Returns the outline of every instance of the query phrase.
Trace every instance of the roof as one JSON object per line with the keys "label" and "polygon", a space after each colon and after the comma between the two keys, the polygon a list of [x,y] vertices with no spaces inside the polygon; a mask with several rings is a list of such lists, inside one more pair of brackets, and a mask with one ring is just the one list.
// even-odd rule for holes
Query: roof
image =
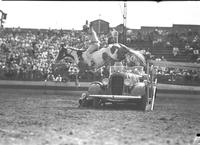
{"label": "roof", "polygon": [[173,24],[173,28],[174,26],[177,27],[200,27],[200,25],[196,25],[188,24]]}
{"label": "roof", "polygon": [[191,25],[177,24],[173,24],[173,28],[176,29],[192,29],[196,30],[196,29],[200,30],[200,25]]}
{"label": "roof", "polygon": [[125,26],[122,24],[120,24],[115,27],[116,28]]}
{"label": "roof", "polygon": [[[115,27],[112,27],[116,30],[123,29],[124,25],[125,24],[120,24]],[[125,27],[126,32],[128,30],[133,30],[127,27]]]}
{"label": "roof", "polygon": [[103,23],[108,23],[108,24],[110,23],[106,21],[101,19],[96,19],[98,20],[91,21],[91,23],[98,21],[105,22]]}
{"label": "roof", "polygon": [[153,29],[172,29],[172,27],[167,27],[153,26],[141,26],[141,29],[150,29],[148,30]]}

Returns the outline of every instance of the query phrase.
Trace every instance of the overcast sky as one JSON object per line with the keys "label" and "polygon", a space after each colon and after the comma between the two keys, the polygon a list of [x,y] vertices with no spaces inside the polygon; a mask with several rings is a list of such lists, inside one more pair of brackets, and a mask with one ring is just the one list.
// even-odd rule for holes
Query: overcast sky
{"label": "overcast sky", "polygon": [[[89,22],[99,18],[109,22],[111,27],[115,27],[119,24],[123,23],[123,19],[122,15],[123,9],[123,2],[117,1],[106,1],[102,2],[94,1],[85,1],[81,2],[75,1],[25,1],[0,1],[0,10],[4,11],[7,15],[6,23],[5,23],[4,27],[17,27],[19,26],[23,28],[42,28],[73,29],[81,29],[86,20],[90,21]],[[127,27],[132,28],[138,29],[142,26],[166,26],[170,27],[174,24],[193,24],[200,25],[200,1],[175,1],[161,2],[159,3],[151,1],[151,2],[144,1],[139,2],[129,1],[127,4]]]}

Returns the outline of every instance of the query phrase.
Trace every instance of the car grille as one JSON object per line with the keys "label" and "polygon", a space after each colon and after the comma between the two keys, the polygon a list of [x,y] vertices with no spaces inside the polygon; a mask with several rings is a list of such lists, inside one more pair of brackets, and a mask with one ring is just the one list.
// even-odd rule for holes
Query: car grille
{"label": "car grille", "polygon": [[123,90],[124,78],[123,77],[118,75],[119,76],[112,76],[110,81],[111,85],[110,83],[111,89],[111,93],[114,95],[122,95]]}

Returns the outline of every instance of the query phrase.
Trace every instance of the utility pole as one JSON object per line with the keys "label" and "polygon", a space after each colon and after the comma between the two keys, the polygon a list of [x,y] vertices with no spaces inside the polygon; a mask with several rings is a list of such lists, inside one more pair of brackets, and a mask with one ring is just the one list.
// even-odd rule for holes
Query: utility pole
{"label": "utility pole", "polygon": [[99,22],[98,27],[99,25],[98,29],[99,35],[100,36],[101,29],[100,22],[100,18],[101,14],[99,14]]}
{"label": "utility pole", "polygon": [[7,17],[7,14],[5,13],[1,10],[0,9],[1,15],[0,23],[1,22],[0,28],[3,28],[4,19],[5,21]]}
{"label": "utility pole", "polygon": [[126,29],[127,15],[127,4],[125,0],[124,4],[124,8],[123,17],[123,42],[125,46],[126,43]]}

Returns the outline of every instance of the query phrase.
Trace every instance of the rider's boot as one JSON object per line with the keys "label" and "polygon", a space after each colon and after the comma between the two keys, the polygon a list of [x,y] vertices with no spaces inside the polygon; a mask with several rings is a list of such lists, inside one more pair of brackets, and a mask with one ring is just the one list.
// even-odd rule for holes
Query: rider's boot
{"label": "rider's boot", "polygon": [[100,46],[100,42],[97,35],[92,26],[91,24],[90,27],[89,38],[91,42],[91,43],[87,51],[89,52],[87,53],[91,53],[89,54],[93,53],[93,52],[98,50]]}

